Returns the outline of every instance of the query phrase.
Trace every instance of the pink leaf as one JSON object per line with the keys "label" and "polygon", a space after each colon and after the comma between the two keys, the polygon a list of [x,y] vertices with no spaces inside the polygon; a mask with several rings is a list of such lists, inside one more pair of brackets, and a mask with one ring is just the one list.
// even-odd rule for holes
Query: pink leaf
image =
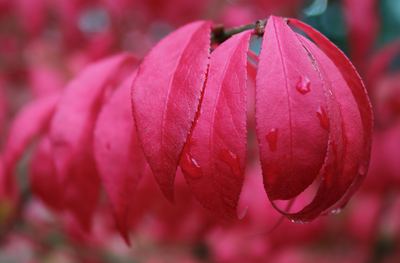
{"label": "pink leaf", "polygon": [[324,211],[340,200],[352,183],[358,171],[362,154],[363,138],[363,133],[360,114],[357,104],[345,80],[339,71],[333,63],[320,49],[307,39],[299,35],[298,36],[300,40],[311,54],[313,59],[320,74],[328,104],[328,109],[327,114],[330,121],[330,134],[328,152],[323,171],[323,179],[321,184],[313,201],[299,212],[290,214],[284,213],[289,219],[294,221],[309,222],[313,220],[317,217]]}
{"label": "pink leaf", "polygon": [[55,210],[62,210],[62,190],[59,181],[57,180],[57,176],[52,156],[51,142],[47,135],[40,139],[31,158],[29,168],[29,177],[30,185],[32,192],[36,195],[47,205],[51,208]]}
{"label": "pink leaf", "polygon": [[385,46],[374,55],[369,62],[366,72],[365,80],[367,89],[370,96],[373,101],[374,97],[374,93],[376,88],[376,85],[380,78],[389,71],[390,64],[396,56],[396,55],[400,54],[400,40],[396,40]]}
{"label": "pink leaf", "polygon": [[343,0],[343,4],[346,22],[349,29],[350,57],[359,70],[364,70],[366,65],[365,60],[369,52],[370,52],[377,37],[380,24],[378,13],[379,11],[378,4],[378,0]]}
{"label": "pink leaf", "polygon": [[354,67],[340,49],[339,49],[323,35],[308,25],[296,19],[290,19],[290,23],[297,26],[307,34],[324,52],[332,61],[338,69],[347,83],[354,97],[359,109],[361,117],[363,130],[363,149],[359,172],[350,188],[342,199],[333,210],[339,209],[345,206],[351,197],[357,190],[365,178],[368,170],[369,162],[371,153],[373,122],[372,108],[363,83]]}
{"label": "pink leaf", "polygon": [[260,156],[264,179],[264,185],[270,201],[281,199],[286,200],[294,198],[302,192],[314,181],[324,163],[327,150],[329,131],[329,119],[327,115],[328,106],[320,77],[307,52],[296,36],[283,19],[271,16],[267,23],[260,54],[256,82],[256,129],[260,150]]}
{"label": "pink leaf", "polygon": [[53,67],[45,65],[36,65],[36,64],[29,69],[29,87],[35,97],[39,97],[46,96],[55,92],[59,92],[65,85],[65,79],[61,72]]}
{"label": "pink leaf", "polygon": [[89,230],[90,226],[91,216],[97,204],[98,193],[100,182],[93,157],[92,146],[92,139],[95,122],[106,92],[115,85],[122,68],[125,64],[135,62],[136,59],[130,55],[122,54],[91,64],[67,85],[53,118],[50,131],[53,146],[54,160],[57,173],[64,190],[64,204],[66,208],[72,211],[79,221],[84,229]]}
{"label": "pink leaf", "polygon": [[47,96],[37,100],[25,106],[18,114],[15,118],[11,126],[4,148],[4,160],[7,165],[14,166],[18,160],[22,157],[22,155],[27,149],[28,145],[34,137],[46,131],[60,97],[58,93],[55,95]]}
{"label": "pink leaf", "polygon": [[170,202],[174,202],[173,188],[176,171],[183,148],[188,136],[199,105],[199,101],[205,78],[206,71],[209,60],[211,22],[199,21],[187,25],[175,31],[161,41],[142,62],[132,88],[133,115],[135,120],[138,138],[156,179],[164,195]]}
{"label": "pink leaf", "polygon": [[130,99],[131,85],[134,76],[126,79],[113,94],[109,101],[104,105],[99,115],[94,133],[94,155],[102,184],[105,189],[113,210],[119,230],[129,246],[130,243],[128,233],[128,214],[132,201],[132,197],[143,172],[146,162],[145,158],[142,152],[135,132]]}
{"label": "pink leaf", "polygon": [[246,158],[246,111],[247,105],[246,101],[247,55],[251,31],[246,31],[232,37],[218,47],[211,55],[210,65],[201,105],[190,135],[183,152],[180,164],[188,184],[199,201],[216,216],[229,220],[237,218],[236,208],[243,183]]}
{"label": "pink leaf", "polygon": [[4,88],[5,88],[5,84],[6,84],[3,78],[0,75],[0,136],[3,136],[4,134],[6,118],[8,114],[8,106],[6,100]]}
{"label": "pink leaf", "polygon": [[37,136],[45,131],[49,124],[57,103],[59,99],[59,95],[57,94],[40,99],[33,102],[24,107],[18,114],[11,125],[11,127],[3,149],[4,154],[3,163],[3,173],[1,177],[0,192],[0,197],[16,200],[18,199],[17,189],[14,171],[18,162],[27,150],[30,142]]}

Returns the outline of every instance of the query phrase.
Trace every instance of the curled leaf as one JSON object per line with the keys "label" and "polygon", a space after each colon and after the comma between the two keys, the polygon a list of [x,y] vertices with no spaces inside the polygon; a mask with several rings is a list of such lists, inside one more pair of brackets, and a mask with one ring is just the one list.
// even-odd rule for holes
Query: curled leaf
{"label": "curled leaf", "polygon": [[260,149],[260,157],[264,179],[264,186],[270,200],[288,200],[294,198],[302,192],[314,181],[323,165],[326,158],[329,135],[329,118],[327,114],[328,107],[320,76],[308,54],[296,36],[283,19],[271,16],[267,23],[261,49],[256,80],[256,127],[257,137]]}
{"label": "curled leaf", "polygon": [[328,109],[327,114],[330,121],[330,132],[328,152],[322,172],[323,178],[316,195],[310,204],[297,213],[283,213],[290,219],[297,222],[309,222],[313,220],[317,217],[324,211],[340,200],[350,186],[356,176],[361,159],[363,139],[363,133],[360,114],[357,104],[348,85],[339,71],[333,63],[320,49],[307,39],[299,35],[298,36],[300,40],[310,53],[315,64],[320,74],[328,104]]}
{"label": "curled leaf", "polygon": [[65,89],[51,123],[50,134],[52,141],[55,167],[64,191],[64,207],[72,212],[85,230],[89,230],[91,222],[91,217],[97,204],[98,194],[100,182],[93,155],[92,146],[92,139],[95,122],[106,93],[115,84],[124,65],[137,61],[134,57],[126,54],[118,55],[112,57],[90,65],[77,77],[70,82]]}
{"label": "curled leaf", "polygon": [[339,203],[334,206],[331,210],[338,210],[345,206],[351,197],[358,189],[361,184],[364,180],[368,170],[369,163],[371,152],[373,125],[373,119],[372,108],[364,85],[360,77],[352,64],[339,48],[337,47],[319,32],[308,25],[296,19],[289,19],[290,23],[298,27],[302,30],[316,43],[335,65],[340,72],[347,83],[356,101],[360,114],[363,130],[363,148],[362,155],[358,170],[358,173],[351,186]]}
{"label": "curled leaf", "polygon": [[59,94],[44,97],[33,102],[25,106],[18,114],[11,125],[3,150],[4,152],[3,160],[4,168],[4,176],[2,186],[4,189],[3,194],[16,197],[16,186],[14,170],[18,162],[27,149],[29,145],[34,138],[47,130],[57,104],[59,100]]}
{"label": "curled leaf", "polygon": [[197,21],[182,27],[172,33],[158,43],[144,60],[141,65],[132,87],[132,104],[138,138],[155,177],[164,195],[170,202],[174,202],[173,188],[176,171],[183,148],[188,136],[196,114],[205,78],[206,71],[209,60],[211,22]]}
{"label": "curled leaf", "polygon": [[27,105],[18,113],[11,126],[4,148],[4,162],[12,168],[27,149],[28,145],[34,137],[46,131],[61,95],[57,94],[55,95],[47,96],[39,99]]}
{"label": "curled leaf", "polygon": [[247,55],[251,31],[246,31],[232,37],[215,49],[211,55],[210,64],[201,104],[190,135],[183,151],[180,165],[189,186],[199,201],[216,216],[228,220],[237,218],[236,208],[243,183],[246,158],[246,110],[247,106],[246,97],[246,77]]}
{"label": "curled leaf", "polygon": [[96,123],[93,140],[94,148],[94,155],[102,184],[106,192],[115,216],[118,228],[126,242],[130,244],[128,233],[128,213],[133,200],[132,197],[140,179],[146,163],[145,158],[141,150],[134,127],[130,100],[131,88],[131,84],[134,77],[129,77],[115,90],[112,96],[102,108]]}
{"label": "curled leaf", "polygon": [[31,158],[29,168],[29,181],[32,192],[42,200],[46,205],[54,210],[58,211],[63,208],[62,203],[63,192],[59,183],[54,165],[52,153],[51,142],[47,135],[41,138],[36,146]]}

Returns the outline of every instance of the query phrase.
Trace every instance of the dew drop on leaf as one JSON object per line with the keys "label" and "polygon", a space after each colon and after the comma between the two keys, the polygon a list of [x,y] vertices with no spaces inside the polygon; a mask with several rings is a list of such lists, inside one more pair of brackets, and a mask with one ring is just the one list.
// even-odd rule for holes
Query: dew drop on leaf
{"label": "dew drop on leaf", "polygon": [[198,179],[202,177],[203,175],[201,167],[199,165],[190,152],[186,152],[185,157],[182,161],[180,165],[183,170],[191,177],[195,179]]}
{"label": "dew drop on leaf", "polygon": [[235,154],[230,151],[226,149],[222,149],[219,153],[218,158],[223,162],[230,166],[232,172],[236,178],[240,179],[242,174],[242,171],[240,167],[239,159]]}
{"label": "dew drop on leaf", "polygon": [[323,129],[328,130],[329,128],[329,120],[325,110],[320,106],[319,107],[317,111],[317,114],[319,118],[321,126]]}
{"label": "dew drop on leaf", "polygon": [[331,211],[330,211],[328,215],[331,215],[338,214],[342,211],[341,210],[340,208],[336,209],[335,209]]}
{"label": "dew drop on leaf", "polygon": [[308,222],[304,222],[299,220],[290,220],[294,223],[303,225],[304,224],[308,224]]}
{"label": "dew drop on leaf", "polygon": [[366,163],[362,163],[359,168],[358,173],[362,175],[365,175],[367,171],[368,167]]}
{"label": "dew drop on leaf", "polygon": [[239,214],[238,219],[241,220],[245,217],[246,213],[247,213],[248,207],[246,206],[244,210]]}
{"label": "dew drop on leaf", "polygon": [[300,76],[298,83],[297,82],[296,87],[297,91],[304,95],[305,94],[309,92],[310,92],[310,81],[307,77],[303,76]]}
{"label": "dew drop on leaf", "polygon": [[273,152],[277,150],[277,138],[279,129],[277,128],[272,128],[265,137],[269,144],[269,150]]}

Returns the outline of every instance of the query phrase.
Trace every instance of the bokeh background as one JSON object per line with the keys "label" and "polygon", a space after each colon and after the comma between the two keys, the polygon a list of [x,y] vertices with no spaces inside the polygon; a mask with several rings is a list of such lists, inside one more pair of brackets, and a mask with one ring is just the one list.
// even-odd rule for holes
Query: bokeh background
{"label": "bokeh background", "polygon": [[[345,209],[334,215],[321,217],[305,226],[285,220],[274,229],[281,216],[271,206],[263,188],[256,143],[249,134],[249,153],[245,183],[239,205],[239,212],[247,209],[247,213],[242,220],[230,223],[222,222],[211,215],[198,203],[188,189],[182,175],[178,172],[176,185],[177,205],[173,206],[164,199],[148,168],[135,194],[130,220],[132,247],[128,247],[117,232],[107,199],[103,192],[94,220],[92,233],[84,233],[74,226],[61,211],[55,211],[33,191],[24,192],[24,202],[10,224],[7,219],[10,209],[7,204],[0,201],[0,262],[8,263],[17,262],[183,262],[187,263],[216,262],[275,262],[279,263],[316,262],[400,262],[400,0],[203,0],[199,1],[183,0],[0,0],[0,147],[4,145],[10,125],[18,112],[28,103],[59,91],[88,64],[122,51],[134,53],[142,59],[156,43],[176,28],[194,20],[211,19],[229,28],[255,22],[270,15],[298,18],[320,31],[344,51],[351,60],[364,80],[374,110],[375,124],[371,163],[367,179]],[[28,149],[18,168],[19,184],[23,186],[28,184],[27,168],[31,154]],[[306,205],[315,190],[311,189],[299,197],[291,209],[297,210]],[[252,36],[251,49],[258,53],[261,40]]]}

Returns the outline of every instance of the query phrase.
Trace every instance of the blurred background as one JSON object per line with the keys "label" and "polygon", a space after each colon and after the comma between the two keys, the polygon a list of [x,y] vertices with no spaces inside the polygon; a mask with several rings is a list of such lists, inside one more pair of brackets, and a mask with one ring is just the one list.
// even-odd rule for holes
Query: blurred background
{"label": "blurred background", "polygon": [[[230,223],[222,222],[215,218],[198,203],[188,189],[182,175],[178,172],[176,185],[177,205],[173,206],[164,199],[148,168],[136,192],[130,220],[132,247],[128,248],[117,231],[104,193],[94,218],[92,233],[88,234],[74,228],[60,212],[53,209],[33,191],[29,193],[18,217],[10,224],[6,219],[9,207],[0,203],[0,263],[23,262],[186,262],[275,262],[279,263],[316,262],[400,262],[400,15],[400,0],[203,0],[199,1],[181,0],[0,0],[0,145],[4,145],[10,125],[17,112],[27,103],[59,91],[89,63],[123,51],[132,52],[142,59],[158,41],[177,28],[189,22],[202,19],[211,20],[228,28],[253,23],[270,15],[298,18],[321,32],[339,47],[352,61],[365,83],[374,110],[375,124],[371,163],[368,175],[363,185],[344,210],[334,215],[321,217],[306,225],[295,224],[285,219],[274,231],[270,231],[280,219],[280,214],[272,208],[263,188],[256,144],[249,139],[249,153],[245,183],[239,205],[239,212],[248,209],[243,220]],[[312,192],[308,192],[296,199],[293,209],[298,210],[309,202]],[[28,153],[21,161],[19,168],[21,174],[20,183],[25,184]],[[251,48],[255,53],[259,52],[261,40],[252,36]]]}

